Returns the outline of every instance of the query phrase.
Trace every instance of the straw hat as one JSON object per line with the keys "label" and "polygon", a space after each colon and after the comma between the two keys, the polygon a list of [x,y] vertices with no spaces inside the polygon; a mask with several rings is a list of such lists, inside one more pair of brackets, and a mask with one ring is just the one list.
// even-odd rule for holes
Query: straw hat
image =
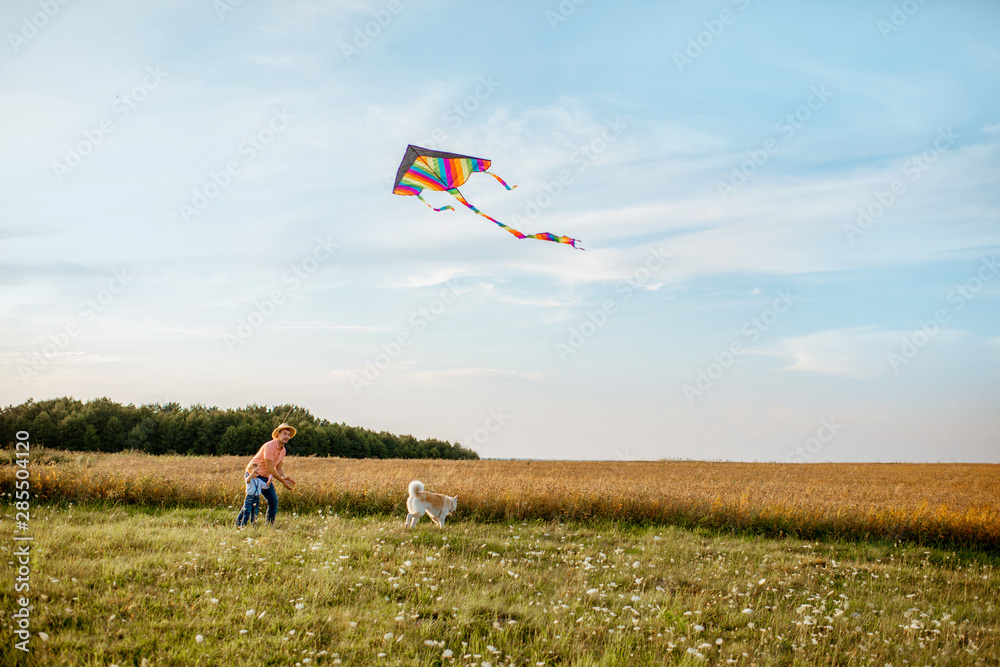
{"label": "straw hat", "polygon": [[277,439],[279,431],[285,429],[289,429],[291,432],[291,437],[295,437],[296,433],[296,429],[287,423],[283,422],[277,427],[272,431],[272,438]]}

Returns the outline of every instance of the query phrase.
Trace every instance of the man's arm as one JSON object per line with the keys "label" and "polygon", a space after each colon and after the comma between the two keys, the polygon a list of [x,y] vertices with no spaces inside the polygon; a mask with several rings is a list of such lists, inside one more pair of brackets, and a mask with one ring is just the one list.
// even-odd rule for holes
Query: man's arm
{"label": "man's arm", "polygon": [[287,489],[291,490],[292,487],[281,472],[281,465],[275,467],[272,459],[265,458],[265,464],[268,474],[273,477],[278,479]]}

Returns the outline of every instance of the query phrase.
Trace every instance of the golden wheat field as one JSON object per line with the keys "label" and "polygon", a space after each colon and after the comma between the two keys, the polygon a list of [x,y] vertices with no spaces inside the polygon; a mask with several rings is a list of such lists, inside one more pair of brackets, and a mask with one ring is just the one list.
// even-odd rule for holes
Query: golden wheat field
{"label": "golden wheat field", "polygon": [[[1000,547],[1000,465],[986,464],[799,464],[671,461],[644,462],[520,461],[363,460],[288,456],[283,469],[298,482],[293,493],[279,487],[279,511],[311,511],[321,507],[354,514],[390,513],[405,516],[406,485],[415,478],[424,482],[427,490],[460,496],[456,520],[495,521],[532,519],[553,520],[614,520],[806,537],[897,539],[995,550]],[[241,506],[243,495],[242,473],[247,457],[159,457],[136,453],[101,454],[42,451],[31,463],[31,490],[36,501],[102,501],[127,504]],[[0,465],[0,492],[9,493],[14,485],[14,466]]]}

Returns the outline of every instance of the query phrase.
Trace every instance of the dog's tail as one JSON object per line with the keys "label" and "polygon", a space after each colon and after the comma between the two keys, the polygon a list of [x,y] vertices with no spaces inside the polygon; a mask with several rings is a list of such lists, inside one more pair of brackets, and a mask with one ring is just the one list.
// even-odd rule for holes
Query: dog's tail
{"label": "dog's tail", "polygon": [[419,493],[423,492],[424,486],[422,482],[415,480],[410,482],[408,489],[409,497],[415,497]]}

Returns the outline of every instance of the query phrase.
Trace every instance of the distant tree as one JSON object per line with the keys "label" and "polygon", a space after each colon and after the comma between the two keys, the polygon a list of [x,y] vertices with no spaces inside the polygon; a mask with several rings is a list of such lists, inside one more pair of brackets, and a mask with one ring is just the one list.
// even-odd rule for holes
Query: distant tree
{"label": "distant tree", "polygon": [[37,414],[32,422],[30,430],[31,437],[34,442],[45,445],[53,445],[53,436],[55,435],[53,422],[47,411],[43,410]]}
{"label": "distant tree", "polygon": [[83,441],[84,449],[87,451],[102,451],[102,442],[96,427],[91,424],[86,424]]}
{"label": "distant tree", "polygon": [[109,418],[103,430],[101,451],[110,452],[120,451],[123,446],[124,428],[121,421],[117,415]]}
{"label": "distant tree", "polygon": [[13,442],[18,431],[29,430],[31,442],[62,449],[112,452],[130,448],[153,454],[175,453],[203,455],[226,454],[245,456],[253,454],[265,442],[271,439],[271,431],[284,419],[295,425],[298,432],[288,449],[294,455],[336,456],[354,458],[429,458],[474,459],[479,457],[474,451],[436,439],[419,440],[411,435],[399,436],[385,431],[377,432],[317,418],[303,408],[289,405],[272,407],[254,405],[232,410],[196,405],[185,408],[176,403],[141,405],[122,405],[104,397],[84,403],[71,397],[37,401],[31,399],[17,406],[9,406],[0,410],[0,438],[6,443]]}

